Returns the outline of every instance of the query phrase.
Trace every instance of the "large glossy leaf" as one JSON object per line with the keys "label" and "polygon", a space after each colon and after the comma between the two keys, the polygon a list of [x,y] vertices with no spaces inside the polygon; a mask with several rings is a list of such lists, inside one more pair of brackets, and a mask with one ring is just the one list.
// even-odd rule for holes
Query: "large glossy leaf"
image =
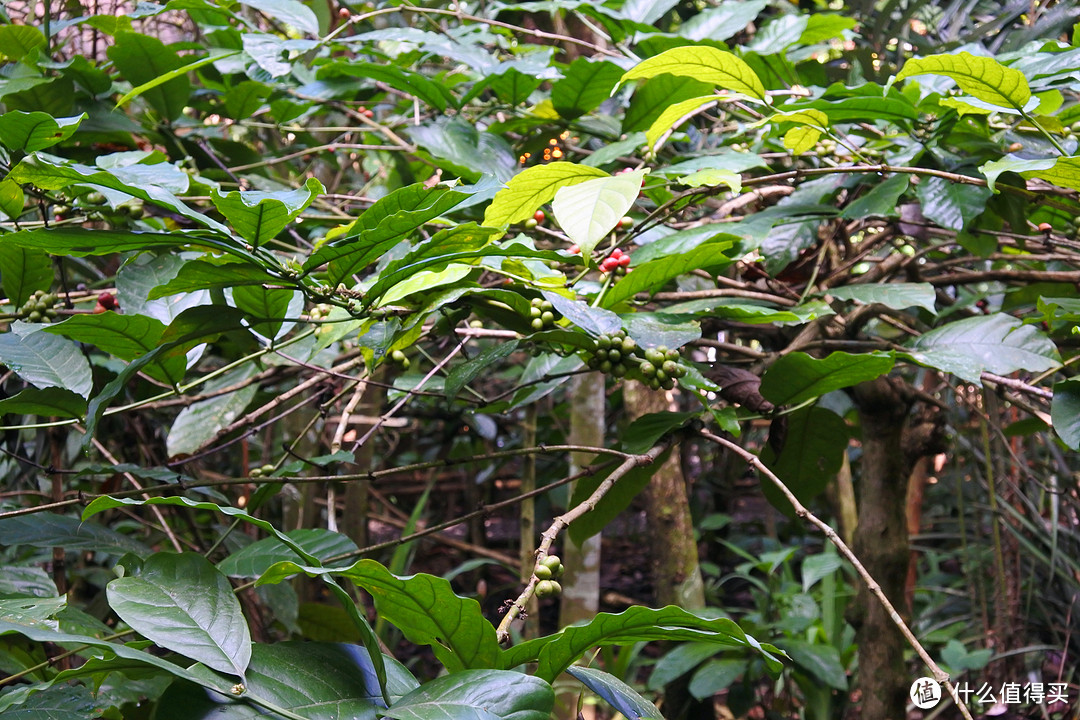
{"label": "large glossy leaf", "polygon": [[[45,328],[44,332],[62,336],[83,343],[88,343],[122,360],[131,361],[154,349],[159,344],[165,329],[164,323],[157,319],[141,315],[123,315],[109,311],[99,314],[80,314]],[[186,369],[185,357],[173,355],[165,357],[145,365],[142,370],[152,377],[166,383],[175,384],[182,380]]]}
{"label": "large glossy leaf", "polygon": [[491,175],[502,181],[510,180],[518,168],[517,159],[506,142],[501,136],[481,130],[471,123],[458,118],[451,119],[444,116],[435,122],[410,129],[410,135],[415,142],[432,156],[438,164],[460,176],[475,182],[485,175]]}
{"label": "large glossy leaf", "polygon": [[73,342],[19,322],[14,331],[0,334],[0,362],[28,382],[41,389],[53,387],[66,389],[88,398],[93,386],[93,380],[87,359]]}
{"label": "large glossy leaf", "polygon": [[45,417],[80,418],[86,414],[87,403],[85,398],[69,390],[56,387],[49,387],[41,389],[30,387],[13,396],[0,400],[0,416],[11,414],[28,415],[37,415]]}
{"label": "large glossy leaf", "polygon": [[1042,164],[1047,161],[1033,161],[1039,164],[1034,167],[1029,166],[1025,169],[1019,171],[1024,178],[1038,178],[1062,187],[1073,189],[1080,189],[1080,157],[1060,157],[1049,167],[1043,167]]}
{"label": "large glossy leaf", "polygon": [[621,5],[620,12],[624,17],[643,24],[653,24],[678,3],[678,0],[628,0]]}
{"label": "large glossy leaf", "polygon": [[414,96],[426,104],[440,111],[445,111],[447,106],[455,103],[455,98],[447,86],[420,73],[410,71],[394,65],[359,62],[338,62],[321,67],[318,73],[319,79],[329,79],[341,77],[358,77],[373,82],[383,82],[396,89]]}
{"label": "large glossy leaf", "polygon": [[[253,694],[311,720],[375,720],[377,712],[385,707],[370,657],[362,647],[343,643],[283,642],[254,645],[246,677],[246,694]],[[280,717],[235,697],[213,692],[185,682],[173,684],[160,699],[155,716],[156,720],[238,720],[252,718],[275,720]],[[408,671],[391,657],[383,656],[387,671],[387,690],[393,702],[419,686]]]}
{"label": "large glossy leaf", "polygon": [[880,304],[893,309],[905,309],[911,307],[923,307],[932,313],[936,313],[936,294],[932,285],[928,283],[890,283],[878,284],[874,283],[841,286],[829,289],[828,294],[837,299],[844,300],[853,300],[866,304]]}
{"label": "large glossy leaf", "polygon": [[285,320],[289,317],[296,317],[303,307],[304,298],[300,291],[291,289],[250,284],[236,287],[231,290],[230,296],[232,304],[244,313],[247,322],[254,332],[269,340],[275,340],[288,332],[296,324]]}
{"label": "large glossy leaf", "polygon": [[[623,119],[622,129],[624,133],[630,133],[647,130],[665,110],[673,104],[712,93],[715,89],[712,85],[691,78],[667,74],[662,74],[638,85]],[[663,172],[662,167],[657,172]]]}
{"label": "large glossy leaf", "polygon": [[301,31],[310,35],[319,35],[319,24],[316,15],[311,8],[298,0],[239,0],[242,4],[260,11],[273,20],[284,22]]}
{"label": "large glossy leaf", "polygon": [[954,80],[962,90],[982,101],[1004,107],[1023,109],[1032,95],[1026,79],[1020,71],[1005,66],[991,58],[974,56],[966,52],[955,54],[943,54],[909,59],[897,76],[898,80],[925,74],[944,75]]}
{"label": "large glossy leaf", "polygon": [[236,191],[222,194],[215,188],[211,197],[215,206],[242,237],[257,248],[272,239],[300,214],[317,196],[326,190],[317,178],[309,178],[303,186],[294,190],[273,192],[253,191]]}
{"label": "large glossy leaf", "polygon": [[648,701],[629,685],[609,673],[589,667],[571,667],[566,671],[607,702],[628,720],[665,720],[654,704]]}
{"label": "large glossy leaf", "polygon": [[685,675],[705,661],[721,652],[722,648],[710,643],[687,642],[676,645],[657,660],[649,677],[647,688],[654,691],[661,690],[669,683]]}
{"label": "large glossy leaf", "polygon": [[384,712],[385,717],[402,720],[548,720],[554,705],[554,693],[550,685],[539,678],[509,671],[488,669],[456,672],[427,683],[401,699]]}
{"label": "large glossy leaf", "polygon": [[0,28],[0,54],[12,60],[19,60],[35,49],[46,49],[48,42],[43,33],[36,27],[32,25],[16,24],[9,24]]}
{"label": "large glossy leaf", "polygon": [[[94,185],[128,194],[163,207],[219,233],[224,237],[229,237],[228,228],[219,222],[191,209],[176,196],[171,181],[165,185],[151,181],[156,174],[171,178],[175,167],[166,165],[159,168],[152,165],[135,166],[106,170],[74,163],[61,164],[47,161],[35,154],[26,158],[10,171],[9,177],[19,183],[31,183],[44,189],[61,190],[73,184]],[[97,255],[139,248],[135,246],[121,248],[111,247],[95,250],[97,242],[86,240],[76,247],[87,247],[80,254]],[[111,236],[120,239],[127,236],[129,244],[137,234],[112,231],[95,230],[92,234],[105,242]],[[176,234],[168,245],[203,242],[210,246],[210,238],[202,239]],[[24,231],[28,233],[54,233],[64,238],[65,234],[78,235],[80,229],[65,227],[40,231]],[[144,232],[149,247],[151,240],[157,240],[159,245],[166,245],[163,239],[171,236]],[[90,235],[91,231],[81,231],[81,235]]]}
{"label": "large glossy leaf", "polygon": [[[762,453],[762,459],[803,504],[808,504],[823,491],[839,470],[848,444],[848,435],[845,423],[835,412],[818,407],[807,407],[789,414],[784,446],[777,457],[769,446]],[[762,481],[762,492],[772,505],[790,517],[794,517],[794,509],[789,500],[770,482]]]}
{"label": "large glossy leaf", "polygon": [[32,152],[43,149],[67,139],[78,129],[80,123],[87,117],[85,113],[77,116],[56,118],[44,112],[26,112],[14,110],[0,116],[0,136],[4,145],[14,151]]}
{"label": "large glossy leaf", "polygon": [[571,298],[553,291],[543,291],[544,298],[551,302],[557,312],[576,326],[581,328],[594,337],[604,334],[612,334],[618,332],[622,326],[620,318],[614,313],[606,309],[592,307],[583,301]]}
{"label": "large glossy leaf", "polygon": [[173,248],[187,244],[201,244],[199,238],[186,238],[180,235],[146,232],[135,232],[120,230],[90,230],[68,226],[53,228],[21,231],[4,235],[4,243],[57,255],[78,257],[107,255],[117,253],[164,248]]}
{"label": "large glossy leaf", "polygon": [[70,550],[76,549],[120,555],[131,553],[141,556],[149,555],[149,549],[138,541],[114,530],[94,523],[85,523],[76,518],[45,512],[0,519],[0,546],[27,546],[45,548],[60,547]]}
{"label": "large glossy leaf", "polygon": [[544,204],[552,200],[560,188],[578,184],[591,179],[609,177],[604,171],[592,167],[566,162],[555,162],[528,168],[515,176],[497,194],[485,211],[483,225],[491,227],[499,227],[524,221],[530,217]]}
{"label": "large glossy leaf", "polygon": [[830,687],[843,691],[848,689],[847,675],[841,661],[839,652],[835,647],[825,644],[813,644],[805,641],[787,638],[777,643],[792,659],[795,664],[817,680]]}
{"label": "large glossy leaf", "polygon": [[685,315],[643,312],[636,312],[623,318],[627,326],[627,334],[636,341],[639,346],[646,348],[664,346],[671,349],[677,349],[701,337],[701,326],[696,320],[688,320]]}
{"label": "large glossy leaf", "polygon": [[578,57],[565,72],[563,79],[553,83],[551,91],[551,100],[554,107],[561,117],[572,120],[594,109],[610,96],[611,91],[619,81],[623,70],[616,64],[606,61],[594,61],[584,57]]}
{"label": "large glossy leaf", "polygon": [[[217,567],[221,572],[233,577],[255,578],[261,575],[277,562],[302,560],[298,555],[284,545],[275,537],[268,537],[251,544],[232,554],[220,562]],[[354,552],[358,549],[355,543],[347,536],[340,533],[318,528],[296,529],[285,534],[297,545],[313,556],[325,561],[333,557]]]}
{"label": "large glossy leaf", "polygon": [[772,654],[777,650],[769,645],[763,645],[748,635],[732,620],[722,617],[703,617],[674,606],[657,609],[638,606],[617,614],[600,613],[586,624],[568,627],[554,635],[526,642],[503,652],[501,667],[513,667],[528,662],[538,662],[537,675],[552,682],[590,648],[597,645],[621,645],[657,640],[710,642],[720,647],[758,650],[770,673],[779,672],[783,664]]}
{"label": "large glossy leaf", "polygon": [[767,5],[767,0],[723,0],[718,6],[705,9],[694,14],[679,26],[679,35],[695,41],[705,40],[724,41],[744,30]]}
{"label": "large glossy leaf", "polygon": [[5,720],[89,720],[100,717],[101,708],[89,689],[81,685],[67,685],[63,686],[53,686],[30,696],[26,701],[15,707],[3,711]]}
{"label": "large glossy leaf", "polygon": [[762,102],[766,102],[765,89],[759,77],[747,63],[733,54],[707,46],[685,46],[671,49],[643,61],[622,76],[621,82],[665,74],[687,77],[744,95]]}
{"label": "large glossy leaf", "polygon": [[876,352],[861,354],[853,354],[837,351],[822,359],[815,358],[805,353],[797,352],[782,356],[762,375],[761,393],[767,399],[777,405],[797,404],[833,391],[873,379],[890,371],[894,364],[893,354]]}
{"label": "large glossy leaf", "polygon": [[561,228],[580,249],[583,255],[591,254],[596,245],[610,232],[614,229],[633,205],[638,196],[645,174],[644,169],[609,177],[591,179],[575,185],[562,187],[556,192],[552,205],[553,213]]}
{"label": "large glossy leaf", "polygon": [[1060,363],[1058,352],[1053,342],[1044,334],[1031,325],[1023,325],[1021,320],[1005,314],[997,313],[954,321],[926,333],[909,344],[911,358],[915,361],[956,375],[967,382],[980,383],[983,370],[1002,375],[1006,375],[1020,369],[1040,372],[1057,367]]}
{"label": "large glossy leaf", "polygon": [[398,627],[411,642],[430,646],[441,663],[452,673],[468,668],[491,668],[497,666],[499,651],[494,628],[483,616],[476,600],[456,596],[447,580],[427,574],[419,574],[407,577],[397,577],[376,561],[364,559],[347,568],[326,569],[300,566],[291,562],[279,562],[260,577],[259,584],[279,582],[289,576],[301,572],[313,575],[331,573],[351,580],[371,594],[379,616]]}
{"label": "large glossy leaf", "polygon": [[846,206],[841,216],[845,218],[856,219],[861,219],[873,216],[880,217],[896,217],[899,213],[898,207],[900,198],[908,189],[910,182],[910,176],[899,174],[873,186],[869,191]]}
{"label": "large glossy leaf", "polygon": [[4,180],[0,180],[0,215],[9,220],[16,220],[22,215],[25,205],[25,194],[20,186],[9,178],[5,178]]}
{"label": "large glossy leaf", "polygon": [[666,283],[676,277],[698,269],[713,270],[725,267],[735,261],[725,254],[732,247],[732,241],[722,240],[701,245],[685,253],[663,257],[633,268],[631,272],[612,286],[604,297],[602,305],[610,307],[641,292],[656,292],[661,290]]}
{"label": "large glossy leaf", "polygon": [[158,645],[204,664],[216,670],[243,677],[251,656],[251,637],[239,603],[227,578],[199,553],[156,553],[147,559],[138,575],[118,578],[109,583],[107,590],[110,606],[129,626]]}
{"label": "large glossy leaf", "polygon": [[[120,32],[115,35],[115,42],[105,52],[124,78],[134,86],[140,86],[184,65],[184,60],[174,51],[152,36],[131,32]],[[167,120],[171,121],[179,117],[188,101],[192,85],[185,74],[150,89],[143,96]]]}
{"label": "large glossy leaf", "polygon": [[700,667],[693,675],[688,686],[689,692],[697,699],[704,700],[729,687],[747,670],[748,665],[747,660],[727,659],[711,660]]}
{"label": "large glossy leaf", "polygon": [[0,243],[0,282],[7,297],[13,306],[20,307],[38,290],[47,291],[52,285],[54,275],[53,262],[43,250],[28,248],[6,241],[9,236],[5,236],[5,242]]}
{"label": "large glossy leaf", "polygon": [[136,313],[154,318],[166,324],[172,323],[182,312],[210,302],[210,293],[204,289],[164,296],[154,291],[159,287],[168,283],[180,273],[186,262],[176,254],[162,254],[156,257],[143,256],[125,264],[117,274],[116,282],[117,296],[122,310],[129,314]]}
{"label": "large glossy leaf", "polygon": [[495,344],[469,360],[453,367],[446,379],[444,387],[444,393],[449,401],[453,401],[461,390],[468,384],[516,351],[519,343],[516,339]]}
{"label": "large glossy leaf", "polygon": [[673,104],[665,108],[651,124],[646,132],[646,144],[656,150],[661,139],[666,136],[668,132],[685,122],[693,116],[709,109],[719,101],[718,95],[705,95],[684,100]]}
{"label": "large glossy leaf", "polygon": [[260,266],[253,263],[215,261],[209,259],[186,261],[171,280],[150,290],[145,299],[151,301],[172,295],[192,292],[197,290],[227,288],[249,285],[273,284],[284,285],[287,281],[270,274]]}
{"label": "large glossy leaf", "polygon": [[1080,450],[1080,381],[1074,379],[1056,384],[1053,389],[1054,395],[1051,406],[1051,416],[1055,432],[1064,441],[1066,445],[1075,450]]}
{"label": "large glossy leaf", "polygon": [[927,218],[943,227],[955,230],[964,230],[975,217],[982,213],[992,192],[989,188],[949,181],[943,178],[930,177],[922,179],[916,190],[916,194],[922,206],[922,212]]}

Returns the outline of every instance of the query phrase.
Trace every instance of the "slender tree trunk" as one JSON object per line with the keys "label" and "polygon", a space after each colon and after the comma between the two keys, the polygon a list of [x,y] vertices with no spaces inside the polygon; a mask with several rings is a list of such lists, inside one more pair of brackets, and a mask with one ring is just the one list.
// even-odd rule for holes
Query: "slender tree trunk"
{"label": "slender tree trunk", "polygon": [[[563,627],[584,620],[592,619],[598,613],[600,588],[599,575],[601,552],[601,536],[599,532],[578,547],[568,540],[564,541],[561,554],[566,573],[561,580],[563,591],[560,608],[559,626]],[[570,443],[598,447],[604,443],[605,389],[604,382],[592,374],[575,376],[572,382]],[[556,703],[555,715],[561,719],[577,718],[577,704],[578,692],[561,694]],[[595,458],[591,455],[575,453],[571,457],[570,473],[574,473],[587,465]],[[585,707],[584,711],[589,712],[592,707]]]}
{"label": "slender tree trunk", "polygon": [[[905,421],[910,406],[898,383],[885,377],[855,387],[854,393],[862,427],[862,466],[858,486],[858,522],[855,532],[853,550],[893,604],[899,608],[904,608],[904,593],[909,557],[906,509],[908,470],[901,443]],[[859,653],[859,683],[862,694],[862,717],[866,720],[905,720],[907,695],[911,680],[903,663],[905,644],[891,617],[861,584],[849,619],[856,628]]]}
{"label": "slender tree trunk", "polygon": [[[675,605],[690,610],[705,608],[704,589],[688,496],[688,490],[676,448],[653,475],[645,495],[650,555],[651,575],[654,585],[654,600],[657,607]],[[664,688],[662,709],[666,720],[702,720],[713,716],[711,701],[700,702],[690,694],[688,687],[690,674]],[[632,419],[651,413],[672,411],[676,408],[670,393],[653,391],[636,381],[626,381],[624,385],[624,400]]]}

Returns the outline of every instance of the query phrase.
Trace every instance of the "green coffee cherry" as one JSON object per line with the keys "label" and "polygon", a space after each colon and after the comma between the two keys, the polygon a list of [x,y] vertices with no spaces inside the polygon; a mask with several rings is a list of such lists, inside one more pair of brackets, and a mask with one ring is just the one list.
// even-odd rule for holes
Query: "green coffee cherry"
{"label": "green coffee cherry", "polygon": [[534,573],[539,580],[549,580],[553,574],[552,569],[545,565],[541,564],[536,566]]}
{"label": "green coffee cherry", "polygon": [[556,584],[550,580],[542,580],[537,583],[535,592],[538,597],[547,597],[556,594]]}
{"label": "green coffee cherry", "polygon": [[556,555],[547,555],[540,563],[553,571],[562,566],[561,559]]}

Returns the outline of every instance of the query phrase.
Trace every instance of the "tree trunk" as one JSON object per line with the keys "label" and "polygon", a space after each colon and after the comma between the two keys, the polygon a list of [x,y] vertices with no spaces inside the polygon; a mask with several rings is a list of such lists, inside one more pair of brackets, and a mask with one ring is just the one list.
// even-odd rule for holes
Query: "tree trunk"
{"label": "tree trunk", "polygon": [[[886,377],[856,386],[854,394],[862,426],[862,466],[858,486],[858,517],[853,550],[889,599],[897,608],[903,608],[909,553],[906,511],[908,469],[901,442],[905,422],[910,406],[898,383]],[[862,583],[849,619],[856,628],[859,653],[859,683],[862,695],[862,717],[866,720],[904,720],[908,689],[911,681],[903,663],[905,641],[888,614]]]}
{"label": "tree trunk", "polygon": [[[564,540],[561,556],[566,571],[561,581],[563,589],[560,607],[559,628],[584,620],[591,620],[599,610],[601,536],[599,532],[578,547],[568,540]],[[592,374],[574,376],[571,388],[571,421],[569,443],[597,447],[604,444],[605,388],[603,380]],[[557,699],[555,715],[562,720],[577,718],[577,692],[561,694]],[[595,459],[591,454],[573,453],[571,457],[570,474],[576,473]],[[587,705],[583,711],[587,713],[593,708]],[[569,497],[573,495],[573,484],[569,490]]]}
{"label": "tree trunk", "polygon": [[[657,607],[674,605],[690,610],[705,608],[705,595],[686,483],[676,448],[653,475],[645,495],[651,571],[654,587],[654,600]],[[688,688],[690,674],[665,687],[662,705],[666,720],[701,719],[713,716],[711,701],[699,701],[690,694]],[[672,411],[676,408],[670,393],[653,391],[636,381],[625,381],[624,386],[624,401],[632,419],[651,413]]]}

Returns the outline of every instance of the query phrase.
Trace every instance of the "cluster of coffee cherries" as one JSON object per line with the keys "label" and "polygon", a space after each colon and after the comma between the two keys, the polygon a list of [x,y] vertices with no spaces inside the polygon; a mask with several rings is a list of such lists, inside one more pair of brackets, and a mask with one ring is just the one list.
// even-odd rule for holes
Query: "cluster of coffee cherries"
{"label": "cluster of coffee cherries", "polygon": [[19,308],[18,315],[28,322],[35,323],[43,322],[50,323],[57,317],[57,312],[54,307],[58,299],[55,295],[49,294],[42,290],[38,290]]}
{"label": "cluster of coffee cherries", "polygon": [[[328,318],[332,309],[332,305],[321,303],[315,306],[308,314],[310,319],[316,321],[322,320]],[[315,335],[320,335],[330,329],[329,325],[320,323],[315,327],[314,331]]]}
{"label": "cluster of coffee cherries", "polygon": [[686,369],[679,361],[679,351],[661,346],[654,348],[643,349],[622,330],[614,334],[603,334],[597,338],[594,351],[588,353],[587,362],[588,367],[619,378],[629,376],[640,380],[654,390],[662,389],[669,390],[674,388],[675,381],[686,375]]}
{"label": "cluster of coffee cherries", "polygon": [[249,472],[249,477],[255,478],[271,476],[276,469],[273,464],[266,464],[260,467],[252,468]]}
{"label": "cluster of coffee cherries", "polygon": [[408,370],[411,364],[411,362],[404,352],[399,349],[394,349],[391,354],[391,359],[403,370]]}
{"label": "cluster of coffee cherries", "polygon": [[531,303],[530,312],[531,326],[534,331],[541,331],[554,325],[556,320],[553,306],[551,302],[538,298],[532,298]]}
{"label": "cluster of coffee cherries", "polygon": [[555,555],[547,555],[534,569],[534,573],[538,580],[535,590],[536,595],[540,597],[553,596],[561,593],[562,587],[556,579],[562,575],[564,568],[560,558]]}
{"label": "cluster of coffee cherries", "polygon": [[628,267],[631,261],[631,257],[618,248],[615,248],[600,264],[599,268],[602,273],[609,273],[613,272],[617,275],[625,275]]}

